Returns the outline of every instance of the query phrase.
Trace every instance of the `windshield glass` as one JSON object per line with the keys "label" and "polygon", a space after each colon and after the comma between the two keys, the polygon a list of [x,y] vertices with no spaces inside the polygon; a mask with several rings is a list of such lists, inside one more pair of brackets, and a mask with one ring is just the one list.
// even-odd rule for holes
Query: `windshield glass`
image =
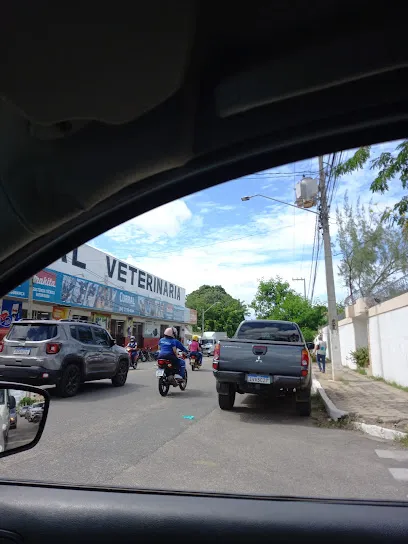
{"label": "windshield glass", "polygon": [[242,325],[238,332],[237,337],[238,339],[253,340],[264,340],[280,342],[297,342],[301,341],[298,328],[294,324],[288,323],[281,323],[272,321],[269,323],[265,323],[249,322]]}
{"label": "windshield glass", "polygon": [[13,325],[7,337],[8,340],[27,341],[42,341],[51,339],[57,336],[57,325],[37,324],[19,324],[21,323]]}
{"label": "windshield glass", "polygon": [[[118,225],[55,260],[1,299],[0,340],[0,379],[39,385],[50,392],[51,402],[43,436],[34,449],[0,460],[0,478],[54,482],[75,485],[280,496],[408,500],[408,228],[407,203],[408,139],[314,157],[252,173],[168,203],[130,220],[118,213]],[[34,427],[40,396],[16,396],[17,427],[8,430],[11,441]],[[138,349],[125,349],[133,335]],[[9,410],[0,409],[7,430]]]}

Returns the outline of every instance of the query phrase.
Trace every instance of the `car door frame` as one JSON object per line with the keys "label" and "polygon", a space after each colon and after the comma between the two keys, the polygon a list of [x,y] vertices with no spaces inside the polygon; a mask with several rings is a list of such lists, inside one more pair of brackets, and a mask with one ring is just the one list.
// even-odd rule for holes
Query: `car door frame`
{"label": "car door frame", "polygon": [[[112,343],[112,339],[104,328],[100,327],[91,327],[92,333],[94,340],[95,344],[100,348],[100,374],[104,376],[109,377],[113,376],[116,372],[116,359],[115,354],[113,350]],[[102,333],[106,338],[106,344],[98,344],[97,333]]]}
{"label": "car door frame", "polygon": [[[100,371],[102,352],[101,347],[95,344],[95,339],[92,332],[92,327],[86,323],[75,323],[69,327],[76,327],[77,338],[71,337],[78,342],[80,346],[86,346],[79,349],[81,358],[84,364],[84,371],[85,379],[91,379],[100,375]],[[79,327],[85,327],[89,329],[91,334],[92,342],[88,344],[80,340],[79,335]]]}

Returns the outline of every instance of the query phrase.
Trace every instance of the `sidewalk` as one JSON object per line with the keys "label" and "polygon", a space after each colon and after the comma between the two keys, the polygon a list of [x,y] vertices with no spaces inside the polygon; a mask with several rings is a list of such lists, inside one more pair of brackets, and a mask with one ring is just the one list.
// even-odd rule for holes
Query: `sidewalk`
{"label": "sidewalk", "polygon": [[318,365],[313,363],[313,377],[319,381],[330,399],[338,408],[347,412],[358,421],[370,424],[380,425],[392,429],[408,432],[408,393],[385,383],[370,378],[345,367],[336,372],[335,381],[332,381],[331,364],[327,365],[325,374],[319,372]]}

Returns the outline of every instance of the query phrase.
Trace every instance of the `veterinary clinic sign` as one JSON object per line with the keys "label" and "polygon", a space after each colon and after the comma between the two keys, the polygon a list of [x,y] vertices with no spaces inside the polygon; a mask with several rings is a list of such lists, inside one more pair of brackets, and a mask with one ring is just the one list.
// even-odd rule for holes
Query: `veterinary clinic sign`
{"label": "veterinary clinic sign", "polygon": [[[134,266],[96,249],[88,245],[83,245],[52,264],[48,268],[67,274],[116,288],[127,292],[129,298],[133,294],[152,298],[160,301],[167,302],[181,306],[185,306],[185,289]],[[133,303],[129,300],[123,300],[124,305]]]}

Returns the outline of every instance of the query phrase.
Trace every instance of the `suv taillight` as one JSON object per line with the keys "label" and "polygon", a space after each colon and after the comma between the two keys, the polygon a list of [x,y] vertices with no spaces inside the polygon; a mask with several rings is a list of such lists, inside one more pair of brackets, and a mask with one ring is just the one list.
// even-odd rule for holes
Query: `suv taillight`
{"label": "suv taillight", "polygon": [[303,376],[307,376],[308,372],[309,360],[309,353],[307,349],[303,349],[302,351],[301,360],[301,367],[302,367],[301,371],[301,375]]}
{"label": "suv taillight", "polygon": [[4,342],[0,342],[0,353],[3,351],[4,347]]}
{"label": "suv taillight", "polygon": [[59,343],[47,343],[46,346],[46,353],[49,354],[57,354],[60,350],[61,348],[61,344]]}

